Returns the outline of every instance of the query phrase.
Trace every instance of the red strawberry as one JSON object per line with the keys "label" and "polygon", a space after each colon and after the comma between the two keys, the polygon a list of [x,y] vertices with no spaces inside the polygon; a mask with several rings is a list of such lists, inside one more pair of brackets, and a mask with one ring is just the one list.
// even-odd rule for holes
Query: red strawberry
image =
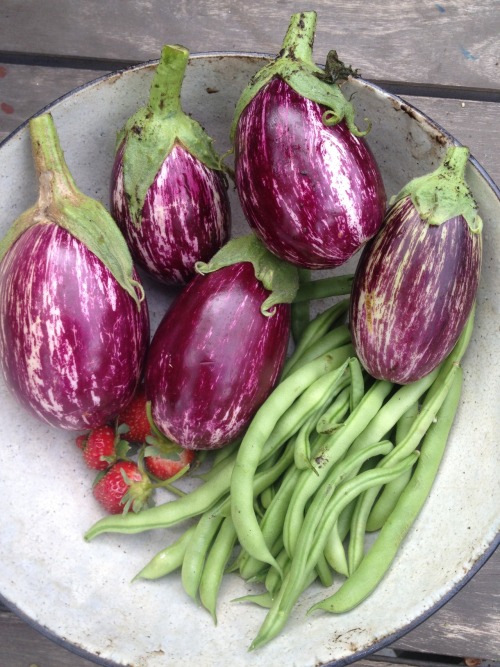
{"label": "red strawberry", "polygon": [[195,451],[184,449],[173,443],[162,442],[154,445],[148,445],[144,450],[144,466],[148,472],[158,479],[164,481],[170,479],[176,475],[184,468],[191,465],[195,458]]}
{"label": "red strawberry", "polygon": [[106,472],[98,476],[93,487],[93,495],[109,514],[127,513],[130,508],[135,512],[139,512],[150,499],[152,491],[152,486],[147,476],[142,473],[136,463],[132,461],[118,461]]}
{"label": "red strawberry", "polygon": [[79,449],[83,450],[85,447],[87,440],[88,434],[82,434],[76,437],[76,444]]}
{"label": "red strawberry", "polygon": [[86,463],[90,468],[97,470],[105,470],[111,466],[117,459],[125,457],[128,450],[128,444],[121,439],[119,433],[115,433],[114,429],[108,425],[104,425],[94,429],[87,435],[83,450],[83,456]]}
{"label": "red strawberry", "polygon": [[152,431],[147,412],[147,402],[144,390],[139,388],[131,401],[121,412],[118,417],[118,425],[128,425],[128,431],[122,435],[128,441],[142,444],[146,441],[146,437],[151,434]]}

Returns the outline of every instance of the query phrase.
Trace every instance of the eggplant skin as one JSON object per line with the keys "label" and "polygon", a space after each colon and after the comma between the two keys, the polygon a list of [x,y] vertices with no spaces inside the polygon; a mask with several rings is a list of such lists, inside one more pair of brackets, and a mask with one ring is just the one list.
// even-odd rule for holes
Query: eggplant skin
{"label": "eggplant skin", "polygon": [[275,77],[261,89],[244,110],[238,122],[235,137],[235,180],[243,211],[251,227],[271,251],[284,260],[301,267],[312,269],[325,269],[341,266],[369,239],[378,231],[385,213],[386,197],[381,175],[373,155],[364,139],[354,136],[343,121],[327,128],[322,119],[325,108],[301,96],[279,77]]}
{"label": "eggplant skin", "polygon": [[240,436],[256,411],[274,387],[284,364],[290,333],[290,304],[278,304],[272,316],[264,316],[259,310],[268,292],[255,277],[252,263],[242,262],[225,267],[206,275],[198,275],[185,287],[164,317],[152,340],[146,365],[145,382],[146,395],[151,402],[153,420],[165,435],[186,449],[218,449]]}
{"label": "eggplant skin", "polygon": [[479,283],[482,257],[482,236],[471,232],[464,218],[457,216],[440,225],[429,225],[422,220],[409,196],[399,201],[388,211],[385,222],[377,236],[365,246],[357,266],[352,289],[350,311],[350,324],[355,350],[364,367],[373,377],[401,384],[411,383],[428,374],[450,353],[460,334],[472,309]]}
{"label": "eggplant skin", "polygon": [[114,419],[123,406],[130,401],[140,379],[149,340],[149,318],[146,303],[142,302],[140,311],[132,298],[119,284],[104,264],[80,242],[59,226],[50,223],[34,225],[25,232],[8,251],[0,266],[0,363],[7,385],[23,406],[50,425],[69,430],[91,429]]}
{"label": "eggplant skin", "polygon": [[194,264],[198,261],[207,262],[229,239],[231,227],[231,216],[226,179],[222,172],[211,169],[177,143],[164,161],[148,192],[142,209],[140,226],[132,221],[124,189],[123,168],[123,141],[116,154],[111,176],[111,213],[125,237],[135,261],[152,276],[160,282],[170,285],[185,285],[195,274]]}

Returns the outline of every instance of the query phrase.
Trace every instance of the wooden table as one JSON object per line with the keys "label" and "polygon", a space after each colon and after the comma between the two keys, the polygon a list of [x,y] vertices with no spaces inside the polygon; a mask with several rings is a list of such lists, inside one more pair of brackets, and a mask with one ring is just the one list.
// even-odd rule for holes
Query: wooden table
{"label": "wooden table", "polygon": [[[496,183],[500,183],[500,2],[493,0],[423,2],[419,0],[387,0],[380,2],[317,0],[313,7],[300,6],[290,0],[245,2],[185,0],[135,0],[43,0],[2,0],[0,7],[0,140],[43,106],[77,86],[108,72],[131,64],[157,58],[163,43],[182,43],[192,52],[235,51],[276,53],[290,14],[305,9],[316,9],[319,18],[315,46],[315,60],[323,63],[329,48],[336,48],[342,59],[360,69],[362,76],[402,96],[434,119],[467,146]],[[496,552],[470,582],[449,602],[424,623],[386,649],[370,657],[369,662],[436,665],[489,663],[500,660],[500,551]],[[91,663],[50,641],[4,607],[0,606],[0,667],[90,667]]]}

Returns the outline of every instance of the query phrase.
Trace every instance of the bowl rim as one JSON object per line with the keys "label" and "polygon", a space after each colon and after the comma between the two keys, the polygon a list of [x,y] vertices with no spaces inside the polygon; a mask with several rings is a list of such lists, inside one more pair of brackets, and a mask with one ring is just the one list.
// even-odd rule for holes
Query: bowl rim
{"label": "bowl rim", "polygon": [[[366,648],[357,651],[344,658],[324,663],[320,667],[343,667],[368,656],[386,647],[404,636],[428,619],[455,596],[478,572],[500,546],[500,532],[498,532],[483,553],[457,583],[435,603],[407,624]],[[0,150],[24,130],[32,118],[48,112],[62,102],[84,89],[98,85],[107,80],[135,70],[145,69],[158,65],[159,57],[107,72],[70,90],[52,101],[26,119],[0,142]],[[120,664],[91,652],[78,645],[71,642],[53,632],[18,608],[16,604],[4,597],[0,590],[0,602],[23,621],[51,641],[72,653],[104,667],[121,667]],[[460,146],[460,143],[453,135],[413,104],[396,94],[386,90],[381,86],[361,77],[357,77],[357,81],[381,95],[396,102],[400,108],[408,107],[419,116],[419,120],[423,121],[450,142]],[[271,60],[275,58],[275,54],[260,52],[216,51],[190,53],[189,60],[228,57]],[[471,153],[469,160],[490,188],[500,203],[500,188]]]}

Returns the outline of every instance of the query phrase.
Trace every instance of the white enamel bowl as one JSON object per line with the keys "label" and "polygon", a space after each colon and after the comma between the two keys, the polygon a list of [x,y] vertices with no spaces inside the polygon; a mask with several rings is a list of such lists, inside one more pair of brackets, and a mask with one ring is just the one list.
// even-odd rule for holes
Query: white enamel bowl
{"label": "white enamel bowl", "polygon": [[[161,531],[132,536],[106,535],[86,544],[81,536],[102,514],[91,494],[92,473],[85,469],[72,435],[43,425],[20,409],[0,383],[2,414],[2,446],[0,450],[0,593],[5,603],[46,635],[99,664],[162,667],[173,665],[306,667],[351,662],[393,641],[433,613],[470,579],[497,546],[500,523],[499,370],[499,310],[500,204],[498,191],[482,168],[472,158],[466,173],[484,220],[484,266],[478,298],[477,320],[473,339],[464,361],[465,390],[441,469],[428,502],[401,548],[393,566],[374,594],[352,612],[339,616],[316,614],[306,618],[305,611],[325,593],[314,587],[302,597],[282,635],[263,648],[252,652],[247,650],[266,612],[255,606],[230,602],[250,589],[234,574],[223,581],[218,612],[218,625],[184,593],[176,574],[156,582],[130,582],[142,566],[175,536],[175,531]],[[108,186],[116,132],[127,117],[146,101],[155,62],[101,78],[74,91],[50,106],[70,169],[80,189],[108,205]],[[417,110],[384,91],[360,80],[352,84],[361,124],[369,116],[373,128],[367,138],[380,164],[389,197],[410,178],[434,168],[454,139]],[[210,54],[191,57],[183,90],[184,108],[204,125],[221,153],[229,149],[228,132],[236,100],[252,74],[264,64],[266,57],[250,54]],[[11,222],[34,202],[37,194],[27,125],[23,125],[0,146],[0,235],[4,234]],[[153,329],[163,314],[172,295],[146,281]],[[235,234],[244,233],[246,226],[233,191],[232,196]],[[353,262],[338,273],[352,271]]]}

